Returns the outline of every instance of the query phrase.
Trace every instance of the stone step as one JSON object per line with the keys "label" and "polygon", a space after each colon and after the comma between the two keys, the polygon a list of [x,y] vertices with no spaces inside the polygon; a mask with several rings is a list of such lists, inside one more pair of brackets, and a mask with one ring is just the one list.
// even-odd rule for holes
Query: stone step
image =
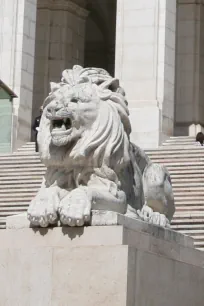
{"label": "stone step", "polygon": [[188,178],[186,178],[186,175],[180,177],[176,176],[172,176],[174,177],[171,176],[171,180],[174,184],[181,183],[182,185],[182,183],[186,184],[187,182],[192,183],[197,183],[195,182],[201,183],[199,182],[204,182],[204,175],[199,175],[199,177],[198,177],[197,173],[196,175],[193,175]]}
{"label": "stone step", "polygon": [[202,206],[201,204],[200,207],[197,203],[195,206],[189,206],[191,205],[187,206],[177,206],[176,204],[176,212],[182,212],[189,211],[193,212],[195,211],[199,213],[200,211],[204,211],[204,202]]}
{"label": "stone step", "polygon": [[14,167],[18,166],[20,167],[24,166],[22,167],[29,165],[43,166],[44,168],[44,166],[40,160],[41,159],[36,160],[38,159],[30,159],[30,160],[26,158],[24,159],[15,160],[10,160],[4,161],[0,160],[0,167],[5,167],[10,166],[10,165]]}
{"label": "stone step", "polygon": [[[11,177],[0,177],[0,184],[3,185],[12,184],[10,185],[27,184],[39,183],[41,184],[43,177],[44,176],[35,176],[23,177],[13,176]],[[1,185],[0,187],[1,189]],[[4,187],[5,189],[5,186]]]}
{"label": "stone step", "polygon": [[19,194],[13,195],[14,194],[1,195],[0,200],[0,206],[2,202],[3,203],[8,203],[12,204],[14,202],[18,203],[16,202],[20,201],[18,202],[28,202],[30,201],[35,197],[36,193],[30,194],[32,193],[25,194],[24,192],[23,194]]}
{"label": "stone step", "polygon": [[204,222],[204,217],[196,218],[198,217],[194,218],[196,217],[192,218],[187,218],[188,217],[184,218],[173,218],[172,223],[171,221],[172,225],[185,224],[193,224],[193,227],[195,223],[200,224]]}
{"label": "stone step", "polygon": [[193,237],[194,239],[194,243],[197,242],[198,243],[199,242],[203,242],[203,246],[204,244],[204,232],[202,236],[202,234],[197,235]]}
{"label": "stone step", "polygon": [[171,138],[167,139],[164,143],[164,144],[169,143],[184,143],[182,142],[187,143],[194,143],[196,141],[195,138],[178,138],[180,139],[176,138]]}
{"label": "stone step", "polygon": [[[21,196],[19,195],[23,196],[26,195],[24,196],[31,194],[35,194],[39,189],[38,187],[34,188],[30,187],[32,188],[27,189],[29,188],[16,189],[15,192],[16,193],[12,196],[16,197],[14,196]],[[14,192],[14,191],[10,189],[6,190],[1,190],[0,188],[0,194],[1,198],[5,196],[6,195],[10,197],[11,197],[11,193]]]}
{"label": "stone step", "polygon": [[181,233],[185,235],[188,235],[193,236],[194,240],[196,237],[203,236],[204,236],[204,228],[202,229],[194,229],[180,230],[180,234]]}
{"label": "stone step", "polygon": [[[198,146],[194,145],[188,146],[190,145],[184,146],[183,145],[179,148],[178,146],[161,146],[157,148],[147,148],[143,150],[148,154],[155,154],[162,153],[160,154],[166,153],[181,154],[191,153],[196,152],[203,152],[204,148],[203,146]],[[183,150],[180,150],[181,149]]]}
{"label": "stone step", "polygon": [[195,248],[202,248],[200,247],[204,248],[204,241],[200,241],[194,240],[194,244]]}
{"label": "stone step", "polygon": [[173,175],[174,174],[182,174],[186,173],[184,174],[199,173],[197,174],[202,173],[203,175],[204,171],[204,165],[200,166],[188,165],[189,166],[185,165],[183,166],[179,166],[175,167],[167,166],[168,171]]}
{"label": "stone step", "polygon": [[18,214],[20,211],[20,213],[22,212],[26,212],[29,206],[29,203],[28,205],[12,207],[8,206],[9,207],[1,207],[0,205],[0,214],[2,217],[2,213],[8,213],[13,212]]}
{"label": "stone step", "polygon": [[198,159],[194,161],[190,160],[180,161],[178,159],[175,159],[171,160],[165,160],[161,161],[157,160],[151,160],[155,163],[161,164],[166,166],[168,168],[178,167],[182,167],[188,169],[192,167],[193,166],[200,167],[198,168],[203,167],[200,169],[203,169],[204,163],[204,159],[200,161],[199,159]]}
{"label": "stone step", "polygon": [[163,143],[162,146],[189,146],[187,145],[192,146],[197,146],[195,142],[194,140],[194,142],[192,141],[188,142],[190,141],[186,141],[178,142],[171,141],[169,142]]}
{"label": "stone step", "polygon": [[169,160],[173,160],[174,161],[175,159],[181,161],[191,160],[195,161],[196,160],[203,161],[204,157],[204,152],[197,154],[187,154],[183,155],[173,154],[174,153],[170,154],[157,154],[153,155],[149,154],[150,159],[155,162],[157,159],[160,162],[162,162],[167,159]]}
{"label": "stone step", "polygon": [[[195,139],[195,137],[193,136],[171,136],[168,138],[173,139]],[[27,142],[30,143],[35,143],[33,142]]]}
{"label": "stone step", "polygon": [[194,213],[194,211],[184,212],[180,212],[176,211],[174,215],[174,219],[173,217],[174,221],[175,219],[186,218],[200,218],[204,219],[204,210],[203,212],[199,211],[195,211]]}
{"label": "stone step", "polygon": [[186,200],[178,201],[176,203],[176,207],[185,207],[192,206],[192,207],[196,206],[200,206],[204,205],[204,201],[203,199],[199,200],[190,200],[184,199]]}
{"label": "stone step", "polygon": [[175,200],[177,204],[185,202],[185,203],[189,202],[188,203],[191,201],[199,201],[203,203],[204,201],[203,195],[196,196],[190,195],[186,196],[185,199],[182,195],[176,196],[174,194],[174,200]]}
{"label": "stone step", "polygon": [[0,161],[13,161],[11,160],[18,161],[31,160],[35,160],[40,161],[40,159],[39,155],[24,155],[23,156],[15,154],[15,156],[13,153],[12,155],[4,156],[0,156]]}
{"label": "stone step", "polygon": [[168,167],[167,166],[168,170],[172,176],[178,176],[185,175],[185,177],[189,177],[187,176],[186,175],[186,174],[191,176],[192,175],[196,176],[195,175],[195,174],[197,175],[204,174],[204,169],[203,169],[200,167],[189,168],[185,167],[175,168]]}
{"label": "stone step", "polygon": [[12,169],[16,168],[14,169],[18,168],[16,169],[23,168],[21,169],[27,168],[27,170],[30,169],[28,170],[34,169],[34,170],[38,169],[43,170],[41,169],[46,170],[45,166],[42,164],[41,163],[35,164],[30,165],[30,163],[26,164],[22,164],[24,165],[18,164],[4,165],[0,165],[0,171],[4,169]]}
{"label": "stone step", "polygon": [[[163,164],[167,166],[169,166],[169,168],[178,167],[183,167],[187,169],[192,169],[198,167],[202,169],[204,169],[204,160],[199,161],[199,159],[194,161],[189,159],[190,160],[181,161],[177,161],[175,158],[174,160],[170,161],[172,160],[163,160],[162,163]],[[155,160],[154,161],[155,163],[159,163],[161,161]]]}
{"label": "stone step", "polygon": [[6,217],[14,215],[25,212],[24,208],[23,210],[18,209],[20,210],[12,211],[10,211],[0,212],[1,217],[7,218]]}
{"label": "stone step", "polygon": [[44,175],[44,174],[46,170],[46,167],[45,169],[31,168],[20,168],[14,171],[11,167],[11,170],[10,168],[8,169],[1,169],[0,173],[0,177],[4,177],[5,173],[8,176],[12,176],[14,175],[19,176],[24,175],[24,176],[28,175],[26,176],[39,175]]}
{"label": "stone step", "polygon": [[37,183],[36,185],[36,183],[24,184],[16,184],[18,183],[11,185],[13,184],[7,185],[2,185],[1,183],[0,188],[0,194],[6,192],[20,192],[25,191],[38,190],[40,188],[41,184],[41,182]]}
{"label": "stone step", "polygon": [[[0,203],[0,209],[3,208],[1,209],[5,208],[9,208],[11,207],[11,208],[20,207],[27,207],[29,205],[30,201],[21,202],[23,201],[13,202],[16,200],[14,200],[10,203],[5,202]],[[10,206],[12,205],[12,207]]]}
{"label": "stone step", "polygon": [[26,147],[22,147],[17,150],[17,152],[27,151],[32,150],[34,153],[35,151],[35,147],[31,146],[24,146]]}
{"label": "stone step", "polygon": [[183,230],[181,231],[186,230],[197,230],[195,229],[199,230],[197,229],[201,230],[203,229],[204,231],[204,223],[195,224],[191,224],[185,223],[187,224],[178,223],[180,224],[171,224],[172,229],[176,230],[180,230],[178,231]]}
{"label": "stone step", "polygon": [[[197,196],[201,196],[203,195],[204,197],[204,189],[201,185],[201,187],[186,187],[180,188],[176,187],[174,188],[173,186],[173,193],[175,197],[183,195],[184,192],[188,198],[189,195],[190,196],[194,195]],[[204,198],[203,199],[204,201]]]}
{"label": "stone step", "polygon": [[203,182],[199,181],[201,182],[197,181],[193,182],[192,181],[188,182],[182,182],[176,181],[175,183],[173,179],[172,181],[172,185],[174,189],[174,190],[182,188],[190,187],[195,188],[193,187],[198,188],[202,188],[200,187],[204,186],[204,180]]}

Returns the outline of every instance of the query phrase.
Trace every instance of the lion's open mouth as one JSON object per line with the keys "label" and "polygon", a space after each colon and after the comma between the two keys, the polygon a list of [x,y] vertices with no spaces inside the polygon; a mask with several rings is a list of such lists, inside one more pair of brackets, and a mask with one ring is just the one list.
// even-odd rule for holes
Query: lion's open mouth
{"label": "lion's open mouth", "polygon": [[69,134],[71,132],[72,126],[72,122],[70,118],[67,118],[63,119],[58,119],[52,120],[52,135],[61,134]]}

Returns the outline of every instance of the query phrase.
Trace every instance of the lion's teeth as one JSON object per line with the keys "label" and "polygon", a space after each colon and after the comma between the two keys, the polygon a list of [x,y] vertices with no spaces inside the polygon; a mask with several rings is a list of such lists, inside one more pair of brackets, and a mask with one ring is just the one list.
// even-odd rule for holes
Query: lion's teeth
{"label": "lion's teeth", "polygon": [[61,126],[61,130],[66,131],[66,126],[64,124]]}

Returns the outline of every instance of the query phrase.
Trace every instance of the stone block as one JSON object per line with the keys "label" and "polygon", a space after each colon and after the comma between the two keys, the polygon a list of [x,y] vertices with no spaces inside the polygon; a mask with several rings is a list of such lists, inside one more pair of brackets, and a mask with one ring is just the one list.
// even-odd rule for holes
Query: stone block
{"label": "stone block", "polygon": [[[146,234],[150,234],[154,237],[171,242],[180,244],[184,246],[193,247],[193,240],[191,237],[183,235],[170,229],[157,226],[135,219],[127,217],[118,213],[110,211],[97,211],[93,210],[91,220],[91,228],[95,226],[110,226],[119,225],[134,231],[138,231]],[[29,222],[27,218],[27,213],[6,217],[6,225],[7,229],[20,229],[33,227],[35,229],[37,228]],[[55,227],[60,227],[59,223]],[[68,226],[68,232],[70,229]],[[80,230],[83,228],[77,228]],[[45,229],[46,231],[49,229]],[[42,231],[43,229],[39,230]]]}
{"label": "stone block", "polygon": [[95,221],[106,224],[110,219],[119,225],[81,227],[83,228],[58,227],[46,229],[17,228],[0,231],[0,239],[5,242],[0,245],[0,280],[2,280],[0,290],[0,305],[7,305],[50,305],[93,306],[97,305],[116,306],[165,306],[180,305],[191,306],[203,306],[204,294],[203,288],[204,280],[204,253],[193,249],[191,239],[173,231],[154,226],[113,213],[105,214],[96,212]]}

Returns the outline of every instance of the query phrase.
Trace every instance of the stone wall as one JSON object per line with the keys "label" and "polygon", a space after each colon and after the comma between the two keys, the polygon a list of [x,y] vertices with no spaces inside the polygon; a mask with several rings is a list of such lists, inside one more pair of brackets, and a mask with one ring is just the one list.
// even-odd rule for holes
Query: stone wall
{"label": "stone wall", "polygon": [[30,139],[31,114],[32,110],[33,80],[34,62],[35,40],[36,14],[36,0],[26,0],[20,1],[12,0],[8,1],[4,0],[0,0],[0,42],[1,40],[0,49],[0,78],[17,94],[18,98],[13,101],[13,132],[12,139],[14,149]]}

